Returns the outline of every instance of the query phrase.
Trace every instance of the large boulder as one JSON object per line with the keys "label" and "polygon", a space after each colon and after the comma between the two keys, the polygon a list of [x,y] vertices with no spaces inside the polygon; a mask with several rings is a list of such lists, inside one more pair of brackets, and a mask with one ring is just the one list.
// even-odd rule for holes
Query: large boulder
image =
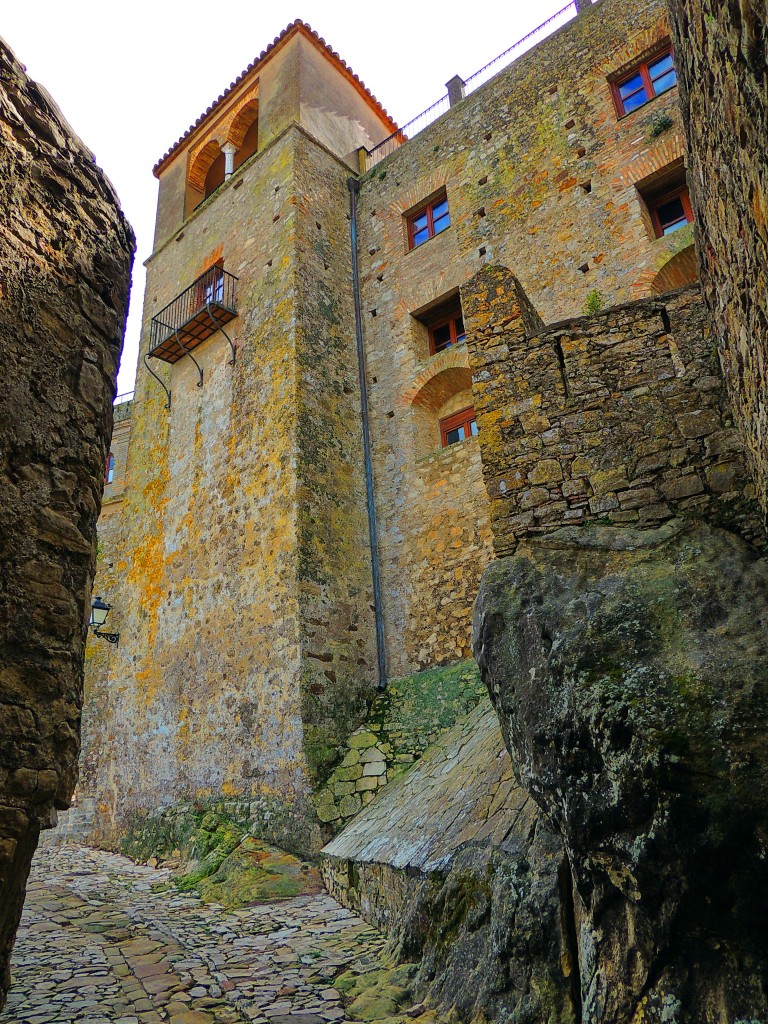
{"label": "large boulder", "polygon": [[41,829],[54,825],[57,810],[68,808],[77,777],[85,642],[96,551],[96,531],[113,420],[112,403],[126,315],[134,241],[111,185],[43,88],[29,79],[7,46],[0,40],[0,443],[0,925],[0,1007],[9,983],[9,957],[21,911],[28,872]]}
{"label": "large boulder", "polygon": [[597,1023],[768,1021],[768,562],[736,536],[701,524],[673,522],[653,532],[604,527],[564,529],[522,544],[514,556],[491,564],[484,577],[475,614],[475,650],[519,778],[563,838],[574,881],[574,912],[578,934],[583,1020]]}

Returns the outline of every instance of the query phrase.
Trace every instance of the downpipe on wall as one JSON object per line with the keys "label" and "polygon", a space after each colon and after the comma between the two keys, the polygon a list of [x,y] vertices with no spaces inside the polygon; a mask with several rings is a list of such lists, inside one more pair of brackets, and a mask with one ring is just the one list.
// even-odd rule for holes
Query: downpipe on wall
{"label": "downpipe on wall", "polygon": [[387,680],[385,642],[384,635],[377,525],[375,512],[368,403],[368,398],[363,341],[357,246],[357,194],[359,190],[359,179],[349,176],[348,181],[350,196],[350,214],[352,261],[352,278],[354,299],[356,342],[361,403],[367,507],[371,560],[378,669],[378,688],[381,692],[386,689]]}

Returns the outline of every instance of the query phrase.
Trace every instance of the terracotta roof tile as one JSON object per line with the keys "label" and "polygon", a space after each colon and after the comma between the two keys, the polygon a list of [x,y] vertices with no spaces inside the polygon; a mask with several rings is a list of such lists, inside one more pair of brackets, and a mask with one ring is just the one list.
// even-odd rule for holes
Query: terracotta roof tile
{"label": "terracotta roof tile", "polygon": [[293,34],[301,32],[314,42],[353,82],[372,107],[388,124],[393,133],[398,127],[384,108],[360,79],[343,60],[310,25],[297,18],[287,26],[261,53],[197,119],[157,162],[152,171],[157,176],[160,169],[190,137],[193,133],[230,95],[235,88],[260,65],[283,43]]}

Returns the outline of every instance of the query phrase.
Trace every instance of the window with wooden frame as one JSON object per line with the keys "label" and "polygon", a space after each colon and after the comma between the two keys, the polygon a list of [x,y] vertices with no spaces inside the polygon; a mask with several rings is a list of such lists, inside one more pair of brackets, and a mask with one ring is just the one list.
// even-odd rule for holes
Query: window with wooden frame
{"label": "window with wooden frame", "polygon": [[414,249],[436,235],[447,229],[450,225],[450,216],[446,194],[444,189],[434,197],[406,216],[408,232],[408,241],[409,249]]}
{"label": "window with wooden frame", "polygon": [[204,271],[199,280],[197,288],[198,292],[198,305],[201,309],[211,303],[220,303],[223,298],[224,288],[223,259],[219,259]]}
{"label": "window with wooden frame", "polygon": [[415,315],[427,327],[429,338],[429,348],[430,354],[435,354],[454,345],[464,343],[466,337],[460,300],[458,293],[439,303],[423,313]]}
{"label": "window with wooden frame", "polygon": [[470,406],[440,420],[441,443],[443,448],[464,440],[471,436],[477,436],[478,432],[474,408]]}
{"label": "window with wooden frame", "polygon": [[649,58],[611,81],[611,85],[618,114],[621,118],[675,86],[677,82],[677,75],[675,69],[671,44],[667,44],[663,49],[657,51]]}
{"label": "window with wooden frame", "polygon": [[687,184],[653,199],[647,201],[648,208],[657,238],[668,235],[692,222],[693,214]]}

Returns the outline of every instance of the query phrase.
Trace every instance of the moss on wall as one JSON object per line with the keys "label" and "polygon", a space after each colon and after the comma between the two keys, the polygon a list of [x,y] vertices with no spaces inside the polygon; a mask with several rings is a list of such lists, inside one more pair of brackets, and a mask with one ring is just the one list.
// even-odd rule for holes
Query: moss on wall
{"label": "moss on wall", "polygon": [[318,818],[335,832],[374,798],[375,794],[390,780],[417,760],[439,737],[474,708],[486,691],[474,660],[467,660],[454,665],[432,669],[391,681],[387,689],[374,700],[367,721],[350,736],[345,746],[337,755],[336,767],[314,797]]}

